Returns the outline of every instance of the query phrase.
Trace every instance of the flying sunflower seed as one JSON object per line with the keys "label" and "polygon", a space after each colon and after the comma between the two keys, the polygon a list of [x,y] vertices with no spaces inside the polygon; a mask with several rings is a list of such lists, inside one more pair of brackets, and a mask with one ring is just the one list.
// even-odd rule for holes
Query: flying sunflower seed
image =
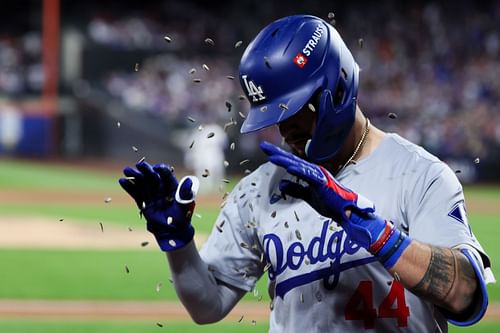
{"label": "flying sunflower seed", "polygon": [[[249,174],[251,173],[251,170],[247,169],[245,169],[244,173],[248,175]],[[259,196],[260,195],[256,196],[259,197]]]}
{"label": "flying sunflower seed", "polygon": [[363,48],[364,40],[363,38],[359,38],[358,40],[358,44],[360,48]]}
{"label": "flying sunflower seed", "polygon": [[267,263],[263,270],[263,272],[267,272],[271,266],[271,263]]}
{"label": "flying sunflower seed", "polygon": [[105,203],[109,203],[113,200],[112,199],[111,197],[107,197],[104,201]]}
{"label": "flying sunflower seed", "polygon": [[329,12],[327,16],[329,20],[334,19],[335,15],[333,12]]}
{"label": "flying sunflower seed", "polygon": [[189,147],[190,150],[194,145],[195,141],[193,140]]}
{"label": "flying sunflower seed", "polygon": [[397,114],[396,113],[392,113],[392,112],[388,114],[388,117],[391,119],[396,119],[397,118]]}
{"label": "flying sunflower seed", "polygon": [[256,324],[256,320],[252,320],[252,322],[251,322],[254,327]]}
{"label": "flying sunflower seed", "polygon": [[126,265],[125,266],[125,270],[127,274],[130,273],[129,267]]}
{"label": "flying sunflower seed", "polygon": [[164,36],[164,40],[168,43],[170,43],[172,41],[171,37],[167,36]]}
{"label": "flying sunflower seed", "polygon": [[243,314],[239,319],[238,322],[239,323],[243,320],[244,316]]}
{"label": "flying sunflower seed", "polygon": [[60,220],[59,218],[59,222],[63,222],[64,220],[62,217]]}
{"label": "flying sunflower seed", "polygon": [[235,144],[233,141],[230,145],[230,150],[234,151],[235,149]]}
{"label": "flying sunflower seed", "polygon": [[207,139],[210,138],[214,137],[215,133],[213,132],[211,132],[207,134]]}
{"label": "flying sunflower seed", "polygon": [[134,230],[130,227],[128,227],[129,232],[132,232]]}
{"label": "flying sunflower seed", "polygon": [[244,101],[242,100],[246,100],[246,96],[242,94],[243,95],[239,95],[239,100]]}
{"label": "flying sunflower seed", "polygon": [[285,228],[288,228],[289,226],[287,221],[285,221],[284,224]]}
{"label": "flying sunflower seed", "polygon": [[138,152],[138,148],[134,146],[132,146],[132,149],[134,152]]}
{"label": "flying sunflower seed", "polygon": [[187,119],[189,119],[187,120],[193,123],[196,121],[195,118],[194,118],[190,116],[189,115]]}
{"label": "flying sunflower seed", "polygon": [[202,173],[202,177],[205,178],[209,176],[210,174],[209,170],[208,169],[204,169],[204,172]]}
{"label": "flying sunflower seed", "polygon": [[246,115],[241,112],[239,112],[240,117],[244,119],[246,118]]}
{"label": "flying sunflower seed", "polygon": [[197,131],[202,131],[204,129],[203,125],[199,125],[197,129],[199,130]]}
{"label": "flying sunflower seed", "polygon": [[134,68],[135,72],[138,72],[139,70],[139,63],[136,63]]}
{"label": "flying sunflower seed", "polygon": [[99,222],[101,231],[101,232],[105,231],[103,230],[103,226],[102,222]]}
{"label": "flying sunflower seed", "polygon": [[169,240],[169,242],[168,242],[170,246],[175,247],[176,246],[176,242],[173,240]]}
{"label": "flying sunflower seed", "polygon": [[210,38],[206,38],[204,41],[205,43],[211,46],[214,46],[215,44],[215,42]]}
{"label": "flying sunflower seed", "polygon": [[170,216],[169,215],[167,219],[167,223],[168,225],[172,224],[173,220],[174,219]]}
{"label": "flying sunflower seed", "polygon": [[283,111],[287,111],[288,109],[288,105],[283,103],[280,103],[279,106]]}
{"label": "flying sunflower seed", "polygon": [[240,245],[242,248],[249,249],[250,248],[249,245],[244,242],[241,242]]}
{"label": "flying sunflower seed", "polygon": [[121,127],[121,123],[118,121],[116,124],[118,129],[119,128]]}
{"label": "flying sunflower seed", "polygon": [[330,21],[330,24],[333,26],[337,25],[336,24],[336,20],[334,19]]}
{"label": "flying sunflower seed", "polygon": [[295,210],[294,212],[295,217],[297,221],[298,223],[300,220]]}
{"label": "flying sunflower seed", "polygon": [[138,162],[138,164],[143,162],[145,159],[145,157],[142,157]]}
{"label": "flying sunflower seed", "polygon": [[262,106],[260,109],[261,112],[266,112],[268,108],[266,107],[268,106]]}
{"label": "flying sunflower seed", "polygon": [[234,80],[234,76],[228,75],[225,77],[230,80]]}
{"label": "flying sunflower seed", "polygon": [[300,233],[298,229],[294,231],[296,232],[295,233],[298,240],[302,240],[301,234]]}
{"label": "flying sunflower seed", "polygon": [[209,65],[204,64],[202,65],[203,69],[206,69],[204,70],[208,71],[211,69],[207,66]]}
{"label": "flying sunflower seed", "polygon": [[243,165],[249,162],[251,160],[245,159],[241,161],[240,160],[239,165]]}
{"label": "flying sunflower seed", "polygon": [[196,70],[195,68],[191,68],[189,72],[189,74],[193,74],[197,71]]}
{"label": "flying sunflower seed", "polygon": [[261,296],[263,295],[259,295],[258,299],[257,300],[259,303],[261,301],[263,297]]}
{"label": "flying sunflower seed", "polygon": [[230,180],[226,179],[222,179],[223,182],[226,183],[230,183]]}
{"label": "flying sunflower seed", "polygon": [[148,241],[145,241],[141,242],[141,247],[145,247],[150,243]]}
{"label": "flying sunflower seed", "polygon": [[300,302],[303,303],[304,303],[304,296],[302,292],[301,291],[300,298]]}
{"label": "flying sunflower seed", "polygon": [[162,324],[158,322],[155,324],[159,327],[163,327],[163,324]]}
{"label": "flying sunflower seed", "polygon": [[243,43],[244,42],[240,40],[236,42],[234,46],[234,48],[236,48],[240,47]]}
{"label": "flying sunflower seed", "polygon": [[196,83],[200,83],[202,80],[198,78],[196,78],[192,80],[194,81],[192,82]]}
{"label": "flying sunflower seed", "polygon": [[223,163],[224,165],[224,167],[228,167],[229,166],[229,162],[225,160]]}
{"label": "flying sunflower seed", "polygon": [[271,217],[274,218],[276,217],[277,213],[278,212],[274,211],[271,213]]}
{"label": "flying sunflower seed", "polygon": [[312,112],[315,112],[316,110],[313,104],[311,102],[310,104],[309,102],[308,107]]}
{"label": "flying sunflower seed", "polygon": [[462,170],[458,169],[454,172],[457,174],[461,173],[461,171]]}
{"label": "flying sunflower seed", "polygon": [[221,233],[223,232],[223,229],[218,225],[216,225],[216,229]]}
{"label": "flying sunflower seed", "polygon": [[480,158],[478,157],[476,158],[475,158],[474,162],[475,164],[479,164],[480,162]]}
{"label": "flying sunflower seed", "polygon": [[232,105],[231,102],[226,100],[225,103],[225,105],[228,110],[229,113],[232,109]]}
{"label": "flying sunflower seed", "polygon": [[162,287],[162,283],[160,282],[156,284],[156,289],[155,287],[156,292],[160,292],[160,291]]}

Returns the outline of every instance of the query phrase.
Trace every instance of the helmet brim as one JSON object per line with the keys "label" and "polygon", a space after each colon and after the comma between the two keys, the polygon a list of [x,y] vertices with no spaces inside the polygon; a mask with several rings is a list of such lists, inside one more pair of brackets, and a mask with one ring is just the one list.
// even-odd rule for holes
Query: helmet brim
{"label": "helmet brim", "polygon": [[305,104],[309,101],[314,94],[316,90],[320,85],[314,82],[312,84],[306,85],[299,90],[279,98],[274,98],[272,103],[261,103],[251,107],[247,116],[240,129],[240,133],[244,134],[256,131],[284,121],[291,117],[303,108]]}

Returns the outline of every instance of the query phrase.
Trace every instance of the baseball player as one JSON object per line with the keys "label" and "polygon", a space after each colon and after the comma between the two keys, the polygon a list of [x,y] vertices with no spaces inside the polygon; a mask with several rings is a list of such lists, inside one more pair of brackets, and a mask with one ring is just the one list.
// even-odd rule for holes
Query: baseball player
{"label": "baseball player", "polygon": [[490,267],[490,261],[468,225],[462,188],[453,171],[445,164],[422,148],[393,133],[385,133],[373,126],[357,104],[359,68],[337,31],[322,19],[311,16],[290,16],[276,21],[264,28],[248,46],[240,62],[240,82],[252,107],[240,131],[246,133],[276,124],[292,153],[264,141],[261,146],[269,161],[241,180],[227,198],[208,240],[198,253],[193,240],[194,229],[190,222],[193,213],[198,183],[195,177],[185,177],[178,182],[170,167],[164,164],[151,165],[144,161],[125,169],[120,184],[134,199],[147,221],[147,227],[155,236],[161,249],[166,252],[177,294],[196,323],[209,323],[221,320],[266,272],[271,299],[270,332],[395,332],[447,332],[447,322],[462,326],[475,324],[484,315],[488,302],[486,283],[494,281]]}

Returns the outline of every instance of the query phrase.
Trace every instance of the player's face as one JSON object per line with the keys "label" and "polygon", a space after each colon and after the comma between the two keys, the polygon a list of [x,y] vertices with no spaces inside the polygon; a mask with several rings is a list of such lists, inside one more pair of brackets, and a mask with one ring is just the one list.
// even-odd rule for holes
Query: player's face
{"label": "player's face", "polygon": [[316,117],[316,113],[310,110],[307,105],[290,118],[278,124],[279,130],[286,143],[290,146],[296,155],[302,158],[306,158],[305,150],[305,146],[308,140],[311,138],[315,128]]}

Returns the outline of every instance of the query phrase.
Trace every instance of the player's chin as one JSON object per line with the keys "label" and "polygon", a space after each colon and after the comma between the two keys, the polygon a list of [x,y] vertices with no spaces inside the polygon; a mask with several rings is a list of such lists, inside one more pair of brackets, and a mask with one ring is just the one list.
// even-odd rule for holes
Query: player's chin
{"label": "player's chin", "polygon": [[305,145],[298,145],[293,144],[289,145],[291,149],[293,154],[303,159],[307,160],[307,156],[305,152]]}

